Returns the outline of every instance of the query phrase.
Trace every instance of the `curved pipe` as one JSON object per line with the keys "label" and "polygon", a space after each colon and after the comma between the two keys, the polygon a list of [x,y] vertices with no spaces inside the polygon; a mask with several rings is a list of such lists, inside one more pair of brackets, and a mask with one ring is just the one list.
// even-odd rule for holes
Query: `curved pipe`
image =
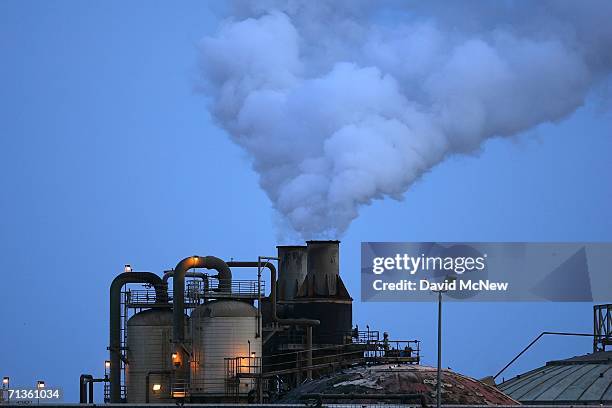
{"label": "curved pipe", "polygon": [[109,377],[110,387],[110,402],[115,403],[121,402],[120,380],[121,372],[120,364],[121,358],[121,352],[120,348],[121,344],[121,290],[124,285],[128,283],[147,283],[152,285],[156,292],[156,303],[167,303],[168,299],[167,292],[167,287],[159,276],[151,272],[126,272],[115,277],[110,287],[110,338],[109,342],[110,362],[110,373]]}
{"label": "curved pipe", "polygon": [[281,319],[277,317],[276,300],[276,268],[271,262],[249,262],[231,261],[226,264],[230,267],[247,267],[266,268],[270,271],[271,289],[270,297],[272,320],[281,324],[292,325],[312,326],[319,325],[321,321],[314,319],[299,318],[295,319]]}
{"label": "curved pipe", "polygon": [[88,374],[81,374],[79,381],[79,401],[82,405],[87,403],[87,383],[89,383],[89,404],[93,403],[93,376]]}
{"label": "curved pipe", "polygon": [[217,277],[219,281],[219,290],[226,292],[230,292],[232,275],[231,271],[227,264],[219,258],[212,256],[207,256],[203,257],[197,256],[193,256],[182,259],[176,266],[174,270],[173,281],[173,341],[177,346],[176,351],[182,354],[182,345],[184,341],[184,296],[185,276],[188,270],[192,268],[198,268],[215,269],[218,273]]}
{"label": "curved pipe", "polygon": [[[208,275],[202,272],[192,271],[194,272],[187,272],[185,273],[185,277],[196,277],[202,279],[207,285],[208,281]],[[167,284],[168,280],[174,276],[174,270],[171,270],[164,273],[163,278],[162,277],[163,282]]]}

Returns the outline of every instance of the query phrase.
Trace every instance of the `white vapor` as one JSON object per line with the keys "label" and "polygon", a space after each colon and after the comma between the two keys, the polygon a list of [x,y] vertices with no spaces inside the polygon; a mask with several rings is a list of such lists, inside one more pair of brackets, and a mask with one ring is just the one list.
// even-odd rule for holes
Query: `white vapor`
{"label": "white vapor", "polygon": [[450,154],[475,152],[486,138],[514,135],[541,123],[561,120],[583,104],[589,91],[608,76],[612,66],[612,1],[492,2],[424,2],[306,1],[236,2],[216,33],[200,41],[201,69],[205,92],[212,97],[211,112],[216,120],[251,157],[262,187],[292,229],[305,238],[336,237],[345,231],[362,206],[386,197],[401,199],[413,182]]}

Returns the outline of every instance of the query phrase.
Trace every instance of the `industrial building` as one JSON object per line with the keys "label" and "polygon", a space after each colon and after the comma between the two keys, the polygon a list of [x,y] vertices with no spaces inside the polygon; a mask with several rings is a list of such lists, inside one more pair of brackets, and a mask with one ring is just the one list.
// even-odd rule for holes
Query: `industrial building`
{"label": "industrial building", "polygon": [[[104,382],[104,400],[108,403],[274,403],[301,402],[306,398],[346,401],[342,395],[333,395],[333,391],[348,393],[353,401],[426,402],[435,399],[435,368],[420,366],[420,343],[417,339],[401,340],[393,339],[385,332],[370,329],[362,330],[352,324],[352,299],[340,275],[339,260],[339,241],[308,241],[304,246],[277,246],[277,255],[242,261],[225,261],[213,256],[189,256],[163,274],[133,271],[129,265],[111,282],[110,297],[109,359],[106,363],[104,379],[82,374],[80,380],[80,402],[93,402],[94,382]],[[492,386],[444,369],[444,402],[480,404],[517,404]],[[240,280],[234,277],[237,268],[252,274],[252,279]],[[321,391],[333,383],[332,389]]]}

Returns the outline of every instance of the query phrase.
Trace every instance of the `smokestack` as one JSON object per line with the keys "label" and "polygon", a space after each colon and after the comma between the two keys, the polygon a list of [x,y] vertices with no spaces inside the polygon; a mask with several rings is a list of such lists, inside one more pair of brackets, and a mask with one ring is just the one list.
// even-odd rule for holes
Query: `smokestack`
{"label": "smokestack", "polygon": [[337,282],[339,275],[339,241],[335,240],[325,241],[320,241],[312,240],[307,242],[307,267],[308,277],[312,279],[311,286],[314,291],[313,296],[335,296],[337,293]]}
{"label": "smokestack", "polygon": [[277,246],[279,262],[279,273],[277,287],[277,299],[281,301],[293,300],[297,293],[299,287],[305,279],[307,272],[307,246]]}

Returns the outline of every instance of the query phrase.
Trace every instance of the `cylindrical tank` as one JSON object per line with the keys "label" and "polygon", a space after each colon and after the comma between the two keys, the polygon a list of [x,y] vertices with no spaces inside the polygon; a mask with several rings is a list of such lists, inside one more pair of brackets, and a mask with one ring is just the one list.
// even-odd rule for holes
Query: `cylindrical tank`
{"label": "cylindrical tank", "polygon": [[[193,357],[191,376],[191,394],[206,397],[222,397],[228,395],[245,395],[255,388],[253,379],[243,378],[238,381],[234,376],[236,371],[249,372],[255,373],[259,359],[262,355],[262,347],[261,336],[257,337],[258,327],[257,309],[248,303],[234,300],[215,300],[199,306],[191,314]],[[237,361],[236,357],[244,357]]]}
{"label": "cylindrical tank", "polygon": [[[149,399],[150,403],[171,401],[171,392],[170,387],[172,378],[185,377],[186,372],[185,367],[175,369],[172,364],[172,311],[168,309],[147,309],[132,316],[127,323],[127,358],[129,363],[126,368],[127,403],[144,403],[146,399],[146,392],[149,392]],[[146,390],[146,376],[153,371],[165,371],[172,372],[172,374],[149,374],[149,389]],[[160,385],[160,389],[152,389],[156,384]]]}
{"label": "cylindrical tank", "polygon": [[307,241],[307,264],[308,278],[313,279],[312,286],[314,293],[307,296],[333,296],[337,294],[337,281],[339,274],[339,241]]}
{"label": "cylindrical tank", "polygon": [[279,262],[279,266],[277,286],[277,300],[281,301],[293,299],[297,293],[299,286],[303,282],[307,272],[307,246],[277,246]]}

